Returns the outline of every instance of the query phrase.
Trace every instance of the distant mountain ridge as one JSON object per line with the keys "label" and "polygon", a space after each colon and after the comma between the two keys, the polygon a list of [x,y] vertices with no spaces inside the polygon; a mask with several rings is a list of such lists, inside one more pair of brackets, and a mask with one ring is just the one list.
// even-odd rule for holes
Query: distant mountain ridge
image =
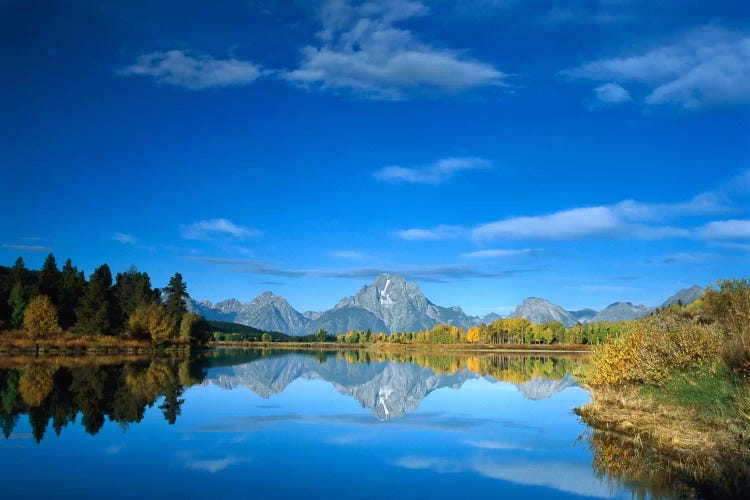
{"label": "distant mountain ridge", "polygon": [[567,311],[545,299],[535,297],[531,297],[523,300],[521,304],[508,316],[512,318],[524,318],[536,324],[556,321],[560,321],[567,327],[575,325],[578,322],[571,312]]}
{"label": "distant mountain ridge", "polygon": [[[334,334],[354,330],[367,330],[388,333],[429,329],[439,324],[451,324],[465,329],[482,323],[488,324],[502,317],[493,312],[482,318],[468,315],[458,306],[448,307],[438,306],[426,298],[417,284],[409,282],[401,276],[390,274],[381,274],[372,284],[363,286],[355,295],[341,299],[332,309],[325,311],[308,311],[301,313],[293,308],[286,299],[268,291],[245,303],[233,298],[214,304],[208,301],[198,302],[189,298],[187,305],[189,311],[201,314],[209,320],[238,323],[266,331],[275,331],[296,336],[314,333],[321,329]],[[567,328],[579,323],[628,321],[641,318],[653,312],[656,308],[624,302],[616,302],[600,311],[588,308],[574,311],[569,311],[543,298],[529,296],[507,317],[523,317],[534,323],[561,321]],[[706,290],[696,285],[679,291],[663,303],[661,307],[679,303],[687,305],[700,298]]]}
{"label": "distant mountain ridge", "polygon": [[663,308],[672,305],[676,305],[680,304],[684,305],[688,305],[703,297],[706,289],[698,286],[693,286],[688,288],[680,290],[680,291],[665,301],[661,306]]}

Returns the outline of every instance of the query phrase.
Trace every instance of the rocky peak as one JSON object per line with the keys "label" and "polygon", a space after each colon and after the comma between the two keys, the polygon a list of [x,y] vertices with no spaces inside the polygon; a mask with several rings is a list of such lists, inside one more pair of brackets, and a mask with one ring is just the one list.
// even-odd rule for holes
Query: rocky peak
{"label": "rocky peak", "polygon": [[521,317],[526,319],[533,323],[539,324],[554,321],[560,321],[567,327],[575,325],[577,322],[576,318],[569,312],[545,299],[537,297],[530,297],[523,300],[522,303],[508,316],[514,318]]}

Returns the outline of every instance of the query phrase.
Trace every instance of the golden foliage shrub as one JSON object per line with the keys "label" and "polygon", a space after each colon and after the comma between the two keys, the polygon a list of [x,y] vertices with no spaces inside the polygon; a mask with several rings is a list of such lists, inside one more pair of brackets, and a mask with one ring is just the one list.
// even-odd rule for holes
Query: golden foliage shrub
{"label": "golden foliage shrub", "polygon": [[718,289],[708,289],[702,300],[703,310],[707,320],[714,322],[722,336],[722,355],[725,362],[728,366],[740,375],[750,376],[750,282],[746,279],[739,280],[733,279],[718,282]]}
{"label": "golden foliage shrub", "polygon": [[647,383],[657,385],[661,385],[674,370],[702,366],[718,359],[721,346],[719,336],[712,325],[702,325],[686,321],[664,324],[657,321],[643,321],[637,328],[625,335],[600,346],[596,346],[592,352],[591,365],[587,380],[591,385],[623,385],[631,383]]}

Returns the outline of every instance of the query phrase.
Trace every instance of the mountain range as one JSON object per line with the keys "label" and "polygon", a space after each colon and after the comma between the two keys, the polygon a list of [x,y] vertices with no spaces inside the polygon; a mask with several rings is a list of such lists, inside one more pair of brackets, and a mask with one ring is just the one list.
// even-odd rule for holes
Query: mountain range
{"label": "mountain range", "polygon": [[[209,320],[232,322],[247,325],[266,331],[276,331],[292,335],[305,335],[314,333],[321,329],[331,333],[339,333],[351,330],[368,330],[388,333],[429,329],[439,324],[451,324],[465,329],[482,323],[488,324],[502,317],[493,312],[484,317],[467,315],[459,306],[443,307],[435,304],[425,297],[418,285],[394,274],[381,274],[372,284],[363,286],[355,295],[341,299],[331,310],[317,312],[309,311],[301,313],[292,307],[286,299],[269,291],[255,297],[252,301],[243,303],[236,299],[229,299],[214,304],[208,301],[199,302],[188,299],[188,311],[199,313]],[[579,323],[624,321],[641,318],[653,312],[656,308],[624,302],[616,302],[599,311],[590,308],[573,311],[566,310],[543,298],[531,297],[524,300],[508,317],[524,317],[535,324],[558,320],[568,327]],[[696,286],[679,291],[663,303],[662,307],[679,303],[686,305],[700,298],[704,292],[703,288]]]}

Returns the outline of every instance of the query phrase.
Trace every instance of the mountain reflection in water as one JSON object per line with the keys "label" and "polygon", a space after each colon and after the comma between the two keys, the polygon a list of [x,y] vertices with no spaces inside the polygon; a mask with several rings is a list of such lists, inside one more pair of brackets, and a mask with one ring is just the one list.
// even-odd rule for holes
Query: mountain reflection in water
{"label": "mountain reflection in water", "polygon": [[[290,352],[237,349],[211,351],[192,356],[42,358],[0,357],[0,425],[6,440],[0,439],[0,464],[15,481],[5,484],[4,497],[24,497],[28,491],[67,496],[97,496],[102,486],[129,496],[168,496],[184,486],[192,497],[208,497],[220,492],[243,495],[250,479],[260,497],[326,496],[326,474],[349,467],[375,472],[352,477],[348,487],[375,499],[377,477],[392,478],[390,496],[405,497],[409,490],[398,486],[418,482],[425,495],[435,498],[453,497],[471,488],[486,496],[574,497],[689,496],[696,490],[667,461],[607,432],[588,429],[571,411],[587,402],[588,394],[577,386],[572,374],[583,372],[588,357],[536,354],[437,354],[421,352],[323,351]],[[41,475],[23,476],[28,467],[44,467],[47,460],[58,464]],[[68,480],[79,475],[101,477],[100,483]],[[285,481],[290,469],[301,481]],[[350,480],[338,474],[336,482]]]}
{"label": "mountain reflection in water", "polygon": [[274,356],[210,371],[204,383],[216,385],[228,389],[247,387],[261,397],[266,398],[282,392],[297,379],[322,380],[332,384],[340,393],[353,397],[363,407],[370,409],[378,420],[396,419],[416,410],[428,394],[437,389],[445,387],[459,388],[467,381],[484,376],[489,381],[512,381],[526,398],[535,400],[547,398],[567,388],[578,385],[569,372],[573,362],[570,358],[553,358],[541,356],[514,356],[504,355],[482,356],[420,356],[375,355],[355,351],[319,358],[302,353]]}
{"label": "mountain reflection in water", "polygon": [[484,377],[487,381],[511,381],[528,400],[546,398],[576,384],[569,372],[582,358],[505,355],[471,356],[412,354],[375,354],[363,351],[331,352],[215,351],[193,358],[166,357],[94,358],[0,358],[0,426],[5,437],[11,436],[21,414],[28,414],[34,438],[41,442],[50,422],[57,435],[80,414],[80,423],[89,434],[95,435],[108,419],[124,428],[143,419],[146,409],[157,403],[168,423],[173,424],[180,414],[185,389],[198,384],[210,384],[229,389],[246,386],[264,399],[282,392],[297,379],[323,380],[369,409],[378,420],[396,419],[416,410],[429,393],[443,387],[459,388],[468,380]]}

